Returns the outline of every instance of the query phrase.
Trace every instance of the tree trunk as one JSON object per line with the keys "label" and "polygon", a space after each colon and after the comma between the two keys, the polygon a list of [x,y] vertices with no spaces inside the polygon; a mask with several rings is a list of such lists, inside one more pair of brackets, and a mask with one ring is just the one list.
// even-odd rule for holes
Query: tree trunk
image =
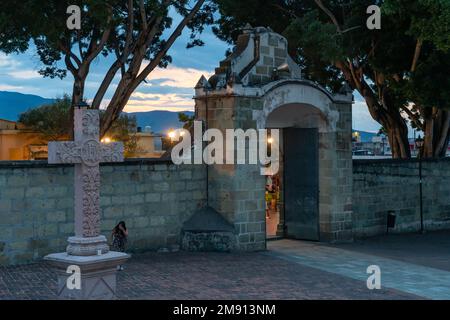
{"label": "tree trunk", "polygon": [[[163,17],[159,16],[155,21],[153,27],[145,33],[141,34],[142,37],[139,38],[133,51],[133,58],[129,64],[128,71],[124,73],[118,85],[112,98],[109,103],[104,116],[102,120],[100,134],[102,136],[109,130],[113,123],[119,116],[134,91],[139,85],[158,65],[176,40],[182,33],[183,30],[200,10],[206,0],[197,0],[195,4],[186,16],[180,21],[178,25],[166,41],[163,46],[146,67],[141,71],[141,67],[147,51],[156,34],[161,31],[160,26]],[[96,98],[96,105],[100,103],[102,93]],[[170,1],[166,2],[165,6],[169,5]],[[147,30],[147,25],[145,25],[143,30]]]}
{"label": "tree trunk", "polygon": [[[387,111],[383,108],[377,111],[378,116],[375,120],[379,123],[385,128],[388,138],[389,144],[391,148],[392,158],[399,159],[407,159],[411,157],[411,155],[408,137],[408,128],[406,122],[402,117],[398,111],[396,111],[392,105],[387,108],[395,110],[388,110]],[[369,107],[370,112],[375,107],[367,103]]]}
{"label": "tree trunk", "polygon": [[446,110],[434,108],[426,108],[423,110],[424,128],[424,146],[422,152],[422,156],[425,158],[436,158],[445,157],[448,147],[450,135],[450,112]]}
{"label": "tree trunk", "polygon": [[85,78],[83,79],[79,77],[76,78],[74,82],[72,94],[72,99],[70,111],[70,119],[69,124],[70,122],[69,133],[69,140],[73,140],[74,138],[74,107],[79,104],[82,100],[83,98],[85,82]]}
{"label": "tree trunk", "polygon": [[122,78],[112,99],[111,100],[110,104],[107,109],[102,120],[100,132],[100,137],[103,137],[108,131],[111,127],[113,123],[119,116],[134,91],[134,87],[130,83],[130,79],[126,78]]}
{"label": "tree trunk", "polygon": [[389,96],[389,90],[385,87],[380,88],[381,97],[377,97],[371,87],[367,83],[361,70],[353,70],[354,66],[343,61],[338,61],[334,63],[343,73],[351,88],[357,90],[365,100],[372,118],[385,128],[391,149],[393,158],[400,158],[407,159],[411,157],[411,155],[408,138],[408,128],[405,120],[401,115],[399,108],[394,105]]}

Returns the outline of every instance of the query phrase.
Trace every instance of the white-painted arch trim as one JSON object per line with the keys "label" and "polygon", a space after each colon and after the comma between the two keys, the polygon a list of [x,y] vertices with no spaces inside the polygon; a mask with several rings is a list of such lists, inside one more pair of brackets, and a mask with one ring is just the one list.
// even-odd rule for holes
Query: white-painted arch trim
{"label": "white-painted arch trim", "polygon": [[333,96],[323,89],[315,85],[301,81],[286,80],[275,83],[268,88],[264,87],[260,89],[266,89],[262,96],[263,102],[263,110],[253,110],[253,119],[256,120],[258,128],[265,128],[267,119],[270,113],[281,106],[290,105],[294,105],[291,107],[301,108],[305,106],[311,106],[319,110],[324,120],[325,125],[318,127],[321,132],[331,132],[336,131],[336,126],[339,119],[339,112],[333,109]]}

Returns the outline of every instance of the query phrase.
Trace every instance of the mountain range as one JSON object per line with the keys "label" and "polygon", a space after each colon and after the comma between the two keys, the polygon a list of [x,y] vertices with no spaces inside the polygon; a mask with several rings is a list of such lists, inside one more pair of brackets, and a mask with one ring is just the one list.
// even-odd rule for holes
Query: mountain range
{"label": "mountain range", "polygon": [[41,97],[36,95],[5,91],[0,91],[0,119],[3,119],[12,121],[16,121],[21,113],[26,111],[29,109],[45,104],[52,103],[55,99],[49,99]]}
{"label": "mountain range", "polygon": [[[4,119],[12,121],[17,121],[19,115],[23,112],[47,103],[52,103],[54,99],[45,98],[35,95],[4,91],[0,91],[0,119]],[[143,129],[147,126],[150,126],[152,131],[158,133],[164,133],[171,128],[178,128],[182,127],[182,123],[178,121],[178,112],[165,111],[161,110],[155,110],[157,111],[140,112],[128,113],[126,114],[136,116],[138,126]],[[366,142],[371,140],[376,133],[361,131],[358,130],[361,136],[361,141]],[[193,112],[189,111],[182,111],[189,115],[193,115]]]}
{"label": "mountain range", "polygon": [[[152,131],[159,133],[163,133],[172,128],[174,129],[183,127],[183,123],[178,121],[178,112],[174,112],[161,110],[154,110],[156,111],[139,112],[129,113],[125,113],[128,115],[132,115],[136,116],[137,125],[143,129],[147,126],[150,126]],[[195,113],[191,111],[185,111],[181,112],[190,116]]]}
{"label": "mountain range", "polygon": [[[20,114],[28,110],[45,104],[51,103],[55,100],[53,99],[44,98],[36,95],[5,91],[0,91],[0,119],[3,119],[13,121],[17,121]],[[127,113],[127,114],[136,116],[137,124],[144,129],[146,126],[150,126],[152,131],[158,133],[162,133],[171,128],[178,128],[182,127],[182,123],[178,121],[178,112],[165,111],[161,110],[155,111]],[[194,113],[190,111],[186,111],[182,113],[190,115]]]}

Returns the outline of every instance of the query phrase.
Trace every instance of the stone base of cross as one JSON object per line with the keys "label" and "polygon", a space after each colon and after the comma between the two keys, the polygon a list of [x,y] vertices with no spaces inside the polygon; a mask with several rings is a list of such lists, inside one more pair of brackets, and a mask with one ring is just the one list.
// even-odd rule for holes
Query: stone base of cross
{"label": "stone base of cross", "polygon": [[[116,286],[116,267],[124,263],[130,256],[123,253],[110,251],[106,237],[100,234],[100,174],[99,163],[104,162],[123,162],[123,144],[119,142],[104,144],[99,142],[99,111],[85,108],[74,108],[74,141],[54,142],[48,142],[48,162],[52,164],[62,163],[67,164],[74,164],[74,215],[75,225],[74,236],[69,237],[66,252],[51,254],[44,258],[49,261],[57,268],[58,280],[58,297],[65,299],[110,299],[115,296]],[[80,288],[70,288],[67,283],[71,275],[67,269],[74,266],[79,268]]]}

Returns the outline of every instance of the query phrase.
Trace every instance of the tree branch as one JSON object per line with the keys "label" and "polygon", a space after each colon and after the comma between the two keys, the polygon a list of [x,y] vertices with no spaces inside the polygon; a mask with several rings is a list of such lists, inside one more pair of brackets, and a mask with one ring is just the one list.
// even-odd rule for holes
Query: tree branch
{"label": "tree branch", "polygon": [[160,50],[156,56],[152,60],[143,70],[136,78],[133,85],[133,89],[135,89],[148,75],[159,63],[175,41],[181,34],[184,28],[191,20],[198,11],[199,11],[205,0],[198,0],[196,4],[191,11],[178,25],[166,42],[162,50]]}
{"label": "tree branch", "polygon": [[342,30],[337,19],[331,11],[325,7],[321,0],[314,0],[318,7],[326,14],[327,14],[335,26],[336,26],[338,33],[342,33]]}
{"label": "tree branch", "polygon": [[107,22],[108,27],[105,30],[102,34],[101,39],[100,37],[100,41],[97,45],[94,35],[93,37],[90,44],[88,52],[86,53],[86,57],[83,63],[85,60],[88,65],[91,61],[97,57],[98,54],[100,53],[108,39],[110,35],[112,28],[110,24],[112,17],[112,15],[111,8],[109,8],[110,11],[108,15]]}
{"label": "tree branch", "polygon": [[75,78],[79,77],[78,76],[78,69],[74,66],[72,62],[69,54],[66,54],[65,57],[65,63],[67,67],[74,77]]}
{"label": "tree branch", "polygon": [[401,105],[401,109],[406,113],[407,113],[408,117],[413,121],[420,130],[423,130],[423,125],[420,121],[418,115],[415,115],[407,106],[403,105]]}
{"label": "tree branch", "polygon": [[145,1],[141,0],[139,2],[139,9],[141,17],[142,23],[142,27],[144,31],[146,31],[148,26],[147,23],[146,13],[145,10],[144,2]]}
{"label": "tree branch", "polygon": [[420,55],[422,46],[423,43],[421,39],[418,39],[416,43],[416,45],[413,59],[411,67],[411,72],[415,72]]}
{"label": "tree branch", "polygon": [[117,59],[107,72],[93,100],[92,105],[93,108],[98,109],[102,100],[114,77],[120,67],[120,63]]}
{"label": "tree branch", "polygon": [[[78,69],[81,65],[82,64],[78,57],[71,51],[68,47],[61,43],[59,43],[59,46],[61,50],[65,53],[69,60],[72,67],[75,68],[75,67],[71,61],[70,59],[73,59],[77,65],[77,67]],[[67,63],[67,60],[66,61]]]}
{"label": "tree branch", "polygon": [[122,55],[122,59],[121,60],[122,64],[125,64],[127,58],[129,53],[131,43],[133,38],[134,16],[133,4],[133,0],[128,0],[128,11],[127,34],[125,43]]}

